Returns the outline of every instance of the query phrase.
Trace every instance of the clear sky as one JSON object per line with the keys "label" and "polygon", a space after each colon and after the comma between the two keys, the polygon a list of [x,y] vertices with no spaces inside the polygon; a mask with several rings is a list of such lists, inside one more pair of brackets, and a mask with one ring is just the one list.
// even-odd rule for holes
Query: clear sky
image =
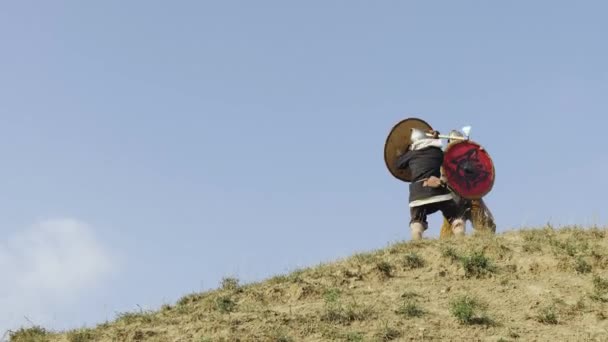
{"label": "clear sky", "polygon": [[[390,176],[383,162],[383,144],[392,125],[406,117],[421,117],[443,132],[471,124],[473,139],[484,145],[494,159],[497,175],[494,189],[486,198],[501,231],[546,224],[606,224],[606,149],[608,118],[608,4],[603,1],[277,1],[113,1],[13,1],[0,4],[0,145],[1,215],[0,266],[0,331],[33,323],[56,329],[74,328],[113,319],[117,312],[157,308],[188,293],[216,287],[223,276],[235,276],[247,282],[409,239],[408,185]],[[430,236],[439,236],[440,213],[431,218]]]}

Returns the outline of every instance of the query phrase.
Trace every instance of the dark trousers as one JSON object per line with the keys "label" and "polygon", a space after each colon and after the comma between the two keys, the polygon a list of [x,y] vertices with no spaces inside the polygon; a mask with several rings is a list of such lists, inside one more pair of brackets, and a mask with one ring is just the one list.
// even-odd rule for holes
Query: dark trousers
{"label": "dark trousers", "polygon": [[427,216],[436,212],[441,211],[445,219],[451,224],[454,220],[458,219],[462,219],[464,215],[464,211],[462,207],[457,204],[454,200],[447,200],[445,201],[432,203],[410,208],[410,214],[411,218],[410,223],[418,222],[423,224],[426,228],[428,225]]}

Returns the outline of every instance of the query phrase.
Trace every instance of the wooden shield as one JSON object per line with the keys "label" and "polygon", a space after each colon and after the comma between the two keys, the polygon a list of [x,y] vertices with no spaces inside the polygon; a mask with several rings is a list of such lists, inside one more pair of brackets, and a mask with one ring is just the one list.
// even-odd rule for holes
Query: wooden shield
{"label": "wooden shield", "polygon": [[387,137],[384,148],[384,158],[386,166],[391,174],[398,179],[405,182],[411,182],[412,178],[411,173],[409,169],[400,170],[396,168],[396,163],[400,155],[401,155],[407,151],[411,143],[410,139],[411,133],[411,129],[414,128],[424,131],[432,130],[431,126],[423,120],[416,118],[408,118],[401,121],[394,126]]}
{"label": "wooden shield", "polygon": [[479,144],[469,140],[450,143],[444,153],[444,158],[442,170],[449,187],[460,196],[466,199],[479,199],[489,193],[493,187],[495,178],[495,171],[493,162],[488,152]]}

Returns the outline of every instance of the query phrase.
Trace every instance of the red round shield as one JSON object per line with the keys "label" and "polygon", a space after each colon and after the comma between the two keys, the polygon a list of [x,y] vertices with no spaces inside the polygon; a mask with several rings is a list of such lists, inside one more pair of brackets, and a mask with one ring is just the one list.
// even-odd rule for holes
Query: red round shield
{"label": "red round shield", "polygon": [[493,162],[487,151],[477,143],[468,140],[449,144],[444,154],[443,173],[450,188],[460,196],[467,199],[479,199],[486,195],[493,188],[495,177],[495,172]]}

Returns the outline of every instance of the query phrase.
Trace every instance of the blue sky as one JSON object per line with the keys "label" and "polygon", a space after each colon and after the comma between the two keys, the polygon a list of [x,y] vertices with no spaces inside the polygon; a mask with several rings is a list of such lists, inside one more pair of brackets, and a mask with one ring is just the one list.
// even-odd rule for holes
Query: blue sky
{"label": "blue sky", "polygon": [[[2,160],[0,270],[11,282],[1,285],[0,331],[34,322],[56,330],[96,324],[115,317],[115,312],[158,307],[191,292],[216,287],[223,276],[235,276],[247,282],[409,239],[408,185],[391,177],[382,160],[384,139],[394,124],[405,117],[422,117],[442,132],[472,124],[472,134],[493,156],[497,173],[494,189],[486,198],[501,231],[546,224],[607,224],[603,193],[608,185],[602,173],[608,166],[605,149],[608,103],[607,3],[599,1],[569,2],[561,1],[457,2],[367,1],[185,1],[19,2],[0,4],[0,153]],[[440,216],[431,217],[430,236],[438,236]]]}

